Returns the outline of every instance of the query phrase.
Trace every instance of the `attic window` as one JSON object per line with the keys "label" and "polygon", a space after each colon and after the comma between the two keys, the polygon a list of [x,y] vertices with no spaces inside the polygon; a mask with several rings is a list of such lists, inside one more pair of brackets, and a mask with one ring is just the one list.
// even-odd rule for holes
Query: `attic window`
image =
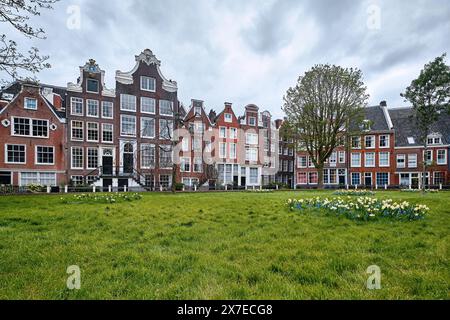
{"label": "attic window", "polygon": [[24,108],[26,109],[33,110],[37,110],[37,99],[33,98],[25,98],[24,101]]}
{"label": "attic window", "polygon": [[196,116],[201,116],[202,112],[201,114],[201,108],[202,110],[201,106],[196,106],[194,109],[194,111]]}
{"label": "attic window", "polygon": [[230,123],[232,122],[232,115],[228,113],[225,113],[224,118],[225,118],[225,122]]}
{"label": "attic window", "polygon": [[433,135],[429,135],[427,139],[427,144],[430,145],[437,145],[442,144],[442,139],[441,135],[437,134],[431,134]]}
{"label": "attic window", "polygon": [[372,122],[370,120],[364,119],[362,123],[360,129],[364,131],[370,131],[371,129]]}
{"label": "attic window", "polygon": [[98,93],[99,91],[99,84],[98,80],[92,79],[87,79],[87,92]]}
{"label": "attic window", "polygon": [[407,140],[409,144],[415,144],[415,141],[414,137],[408,137]]}

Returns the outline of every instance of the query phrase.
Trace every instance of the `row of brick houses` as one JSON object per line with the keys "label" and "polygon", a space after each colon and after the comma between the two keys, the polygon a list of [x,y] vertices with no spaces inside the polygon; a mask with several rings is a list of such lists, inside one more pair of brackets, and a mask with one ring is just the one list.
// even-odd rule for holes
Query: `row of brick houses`
{"label": "row of brick houses", "polygon": [[[105,73],[93,59],[81,66],[79,78],[65,87],[24,82],[16,82],[2,89],[0,99],[0,185],[26,186],[32,184],[52,186],[71,185],[92,185],[105,188],[123,188],[168,189],[174,182],[183,184],[187,187],[216,185],[246,188],[268,185],[277,182],[292,188],[312,188],[317,185],[318,174],[305,151],[296,151],[294,141],[280,136],[283,120],[274,120],[268,111],[261,112],[258,106],[252,104],[246,105],[243,116],[235,115],[232,104],[226,102],[221,112],[207,111],[203,100],[192,99],[189,108],[179,103],[177,83],[164,77],[160,69],[161,63],[148,48],[135,57],[135,67],[129,72],[116,71],[115,89],[105,87]],[[347,186],[419,186],[423,149],[412,124],[410,108],[391,109],[383,102],[378,106],[366,108],[366,125],[358,136],[345,138],[329,159],[324,172],[324,184],[330,187]],[[429,148],[425,157],[429,164],[427,176],[428,184],[448,184],[450,179],[449,170],[450,118],[443,114],[429,138]]]}

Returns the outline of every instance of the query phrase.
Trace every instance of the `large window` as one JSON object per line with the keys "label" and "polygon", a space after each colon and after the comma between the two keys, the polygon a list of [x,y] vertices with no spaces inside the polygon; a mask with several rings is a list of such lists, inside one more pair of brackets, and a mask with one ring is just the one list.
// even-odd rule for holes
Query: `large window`
{"label": "large window", "polygon": [[108,119],[112,119],[113,117],[113,103],[108,101],[103,101],[102,104],[102,117]]}
{"label": "large window", "polygon": [[98,168],[98,149],[96,148],[88,148],[87,151],[87,169],[94,169]]}
{"label": "large window", "polygon": [[49,125],[48,124],[48,120],[37,120],[33,119],[32,122],[32,136],[35,137],[44,137],[44,138],[48,137],[48,129]]}
{"label": "large window", "polygon": [[171,146],[167,145],[168,146],[160,146],[159,150],[159,154],[160,168],[170,168],[172,165],[172,150]]}
{"label": "large window", "polygon": [[141,90],[153,92],[155,92],[156,86],[156,81],[154,78],[143,76],[141,76]]}
{"label": "large window", "polygon": [[230,148],[230,152],[229,157],[231,159],[236,159],[237,157],[237,145],[235,143],[231,143],[229,144]]}
{"label": "large window", "polygon": [[339,163],[341,164],[346,162],[346,152],[344,151],[339,151]]}
{"label": "large window", "polygon": [[220,142],[219,145],[219,157],[222,158],[226,158],[227,155],[226,150],[226,143]]}
{"label": "large window", "polygon": [[28,136],[30,136],[30,123],[31,123],[30,119],[26,118],[14,118],[13,121],[13,126],[14,128],[13,135]]}
{"label": "large window", "polygon": [[355,173],[355,172],[351,174],[351,179],[352,185],[360,185],[361,181],[361,174],[359,173]]}
{"label": "large window", "polygon": [[136,134],[136,118],[135,116],[125,115],[121,115],[121,135],[130,136],[135,136]]}
{"label": "large window", "polygon": [[86,115],[89,117],[98,117],[99,115],[99,102],[96,100],[92,100],[88,99],[87,102],[87,110]]}
{"label": "large window", "polygon": [[433,161],[433,152],[432,150],[428,150],[424,152],[424,161],[425,161],[427,165],[431,165]]}
{"label": "large window", "polygon": [[219,130],[219,138],[226,138],[226,136],[227,128],[225,127],[220,127]]}
{"label": "large window", "polygon": [[160,100],[159,103],[159,111],[160,115],[171,116],[173,115],[173,104],[171,101],[165,100]]}
{"label": "large window", "polygon": [[298,184],[301,184],[306,185],[308,182],[307,173],[305,172],[302,172],[298,173]]}
{"label": "large window", "polygon": [[53,165],[54,163],[54,147],[52,146],[36,146],[36,164],[43,165]]}
{"label": "large window", "polygon": [[155,145],[146,144],[142,144],[141,147],[141,168],[146,169],[154,168],[155,164]]}
{"label": "large window", "polygon": [[57,184],[56,179],[56,174],[54,173],[32,172],[24,172],[20,173],[20,185],[23,186],[27,186],[32,184],[36,184],[44,186],[54,186]]}
{"label": "large window", "polygon": [[444,172],[434,172],[434,185],[437,185],[444,184]]}
{"label": "large window", "polygon": [[197,173],[199,173],[203,172],[203,162],[201,157],[196,157],[194,160],[194,166],[193,171]]}
{"label": "large window", "polygon": [[409,154],[408,157],[408,168],[417,168],[417,154]]}
{"label": "large window", "polygon": [[246,148],[246,160],[249,161],[254,161],[254,162],[258,161],[258,149],[256,148]]}
{"label": "large window", "polygon": [[171,175],[160,175],[159,182],[160,182],[160,186],[164,188],[169,188],[171,185]]}
{"label": "large window", "polygon": [[360,137],[355,136],[351,137],[351,145],[353,149],[361,149],[361,137]]}
{"label": "large window", "polygon": [[389,184],[389,173],[377,173],[376,176],[376,184],[380,186],[390,185]]}
{"label": "large window", "polygon": [[365,148],[370,149],[375,148],[375,136],[365,136]]}
{"label": "large window", "polygon": [[307,156],[299,156],[298,159],[298,168],[307,168]]}
{"label": "large window", "polygon": [[71,152],[71,168],[74,169],[83,169],[83,163],[84,157],[83,148],[79,147],[72,147]]}
{"label": "large window", "polygon": [[113,139],[113,125],[108,123],[103,123],[102,126],[102,142],[106,143],[110,143],[114,142]]}
{"label": "large window", "polygon": [[83,141],[84,137],[84,123],[81,121],[71,121],[71,140],[79,141]]}
{"label": "large window", "polygon": [[402,154],[398,154],[400,155],[397,155],[397,168],[405,168],[406,166],[406,155]]}
{"label": "large window", "polygon": [[135,112],[136,110],[136,96],[125,94],[121,94],[120,97],[120,109],[123,111],[131,111]]}
{"label": "large window", "polygon": [[142,113],[155,114],[156,99],[145,97],[141,97],[141,107],[140,105],[141,111]]}
{"label": "large window", "polygon": [[443,149],[439,150],[437,150],[437,164],[440,165],[446,165],[447,163],[447,150]]}
{"label": "large window", "polygon": [[389,159],[390,153],[388,152],[380,152],[379,155],[379,166],[382,167],[389,167],[390,163]]}
{"label": "large window", "polygon": [[24,108],[26,109],[33,110],[37,110],[37,99],[33,98],[29,98],[27,96],[24,100]]}
{"label": "large window", "polygon": [[255,133],[246,133],[246,144],[248,144],[257,145],[258,143],[258,135]]}
{"label": "large window", "polygon": [[375,153],[369,152],[371,153],[365,153],[365,167],[375,167]]}
{"label": "large window", "polygon": [[173,124],[172,120],[162,119],[160,119],[159,124],[160,128],[159,129],[160,139],[162,139],[171,140],[173,136]]}
{"label": "large window", "polygon": [[90,92],[95,93],[99,93],[99,84],[98,80],[92,79],[87,79],[87,91]]}
{"label": "large window", "polygon": [[98,142],[99,140],[99,128],[98,123],[92,123],[88,122],[87,125],[87,141],[92,142]]}
{"label": "large window", "polygon": [[225,112],[224,117],[225,122],[230,123],[232,122],[232,114],[228,113],[226,113]]}
{"label": "large window", "polygon": [[144,138],[154,138],[155,136],[155,119],[153,118],[148,118],[142,117],[141,120],[141,137]]}
{"label": "large window", "polygon": [[81,98],[71,97],[71,114],[74,115],[83,116],[83,99]]}
{"label": "large window", "polygon": [[48,120],[43,120],[24,118],[13,118],[13,135],[22,136],[29,136],[43,138],[47,138],[49,133],[48,129],[49,125],[48,124]]}
{"label": "large window", "polygon": [[390,144],[390,136],[388,135],[380,135],[379,138],[379,144],[380,148],[389,148]]}
{"label": "large window", "polygon": [[250,168],[250,183],[253,184],[258,184],[258,170],[259,172],[258,168]]}
{"label": "large window", "polygon": [[25,164],[26,162],[26,146],[24,145],[15,145],[7,144],[6,147],[6,157],[7,163],[21,164]]}
{"label": "large window", "polygon": [[361,167],[361,154],[359,153],[352,153],[351,156],[351,167]]}

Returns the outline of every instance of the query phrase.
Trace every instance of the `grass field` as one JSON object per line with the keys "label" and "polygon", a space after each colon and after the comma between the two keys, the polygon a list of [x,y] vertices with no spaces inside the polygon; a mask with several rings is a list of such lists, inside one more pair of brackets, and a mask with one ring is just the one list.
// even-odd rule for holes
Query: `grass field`
{"label": "grass field", "polygon": [[[376,197],[400,199],[427,205],[431,208],[430,216],[424,220],[413,222],[379,221],[366,223],[322,215],[314,211],[303,213],[288,212],[284,205],[287,199],[331,194],[326,192],[279,192],[270,193],[145,194],[142,200],[129,203],[105,204],[63,204],[59,196],[16,196],[0,197],[0,299],[421,299],[449,299],[450,279],[449,251],[450,235],[450,193],[428,194],[424,195],[398,192],[378,192]],[[368,290],[366,268],[371,265],[379,265],[382,273],[382,290]],[[71,265],[78,265],[81,270],[81,290],[68,290],[66,268]]]}

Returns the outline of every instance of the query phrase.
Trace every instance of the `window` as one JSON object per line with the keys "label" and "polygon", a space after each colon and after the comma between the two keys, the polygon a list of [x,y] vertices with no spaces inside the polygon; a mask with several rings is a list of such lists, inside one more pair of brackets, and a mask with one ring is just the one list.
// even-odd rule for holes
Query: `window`
{"label": "window", "polygon": [[387,173],[376,173],[376,184],[382,186],[389,185],[389,174]]}
{"label": "window", "polygon": [[440,165],[446,165],[447,163],[447,150],[443,149],[439,150],[437,150],[437,164]]}
{"label": "window", "polygon": [[254,161],[254,162],[258,161],[258,149],[256,148],[246,148],[246,160],[249,161]]}
{"label": "window", "polygon": [[183,158],[181,158],[180,169],[181,172],[190,172],[191,160],[191,158],[187,157]]}
{"label": "window", "polygon": [[125,115],[121,115],[121,135],[131,136],[135,136],[136,134],[136,118],[135,116]]}
{"label": "window", "polygon": [[226,113],[224,115],[225,122],[230,123],[232,122],[232,114]]}
{"label": "window", "polygon": [[25,164],[26,162],[26,146],[24,145],[13,145],[7,144],[6,147],[6,163],[19,164]]}
{"label": "window", "polygon": [[170,120],[164,119],[160,119],[159,124],[160,126],[159,131],[160,135],[160,139],[165,139],[169,140],[172,139],[173,133],[173,122]]}
{"label": "window", "polygon": [[252,126],[256,126],[256,118],[254,117],[249,117],[249,125]]}
{"label": "window", "polygon": [[141,137],[144,138],[154,138],[155,136],[155,119],[153,118],[148,118],[142,117],[141,120]]}
{"label": "window", "polygon": [[375,153],[369,152],[371,153],[365,153],[365,167],[375,167]]}
{"label": "window", "polygon": [[211,141],[205,141],[205,152],[207,153],[211,153],[212,149],[211,145]]}
{"label": "window", "polygon": [[141,111],[142,113],[155,114],[156,104],[156,100],[152,98],[145,97],[141,97],[141,107],[140,105]]}
{"label": "window", "polygon": [[88,92],[97,93],[99,92],[99,84],[98,80],[92,79],[87,79],[87,90]]}
{"label": "window", "polygon": [[351,136],[351,145],[353,149],[360,149],[361,147],[361,137],[357,137],[353,136],[352,138]]}
{"label": "window", "polygon": [[219,157],[222,158],[226,158],[226,143],[220,142],[219,145]]}
{"label": "window", "polygon": [[354,171],[351,175],[351,179],[352,185],[360,185],[361,181],[361,175],[360,173],[356,173]]}
{"label": "window", "polygon": [[20,174],[20,186],[27,186],[33,184],[37,184],[43,186],[54,186],[57,184],[56,181],[56,175],[55,173],[33,172],[23,172],[21,173]]}
{"label": "window", "polygon": [[26,109],[33,110],[37,110],[37,99],[33,98],[29,98],[27,96],[24,100],[24,108]]}
{"label": "window", "polygon": [[141,168],[146,169],[154,168],[155,164],[155,145],[145,144],[141,144]]}
{"label": "window", "polygon": [[198,157],[194,159],[194,170],[192,171],[199,173],[203,172],[203,165],[202,158],[200,157]]}
{"label": "window", "polygon": [[83,116],[83,99],[74,97],[71,97],[71,114],[74,115]]}
{"label": "window", "polygon": [[71,168],[74,169],[83,169],[83,161],[84,157],[83,152],[83,148],[79,147],[72,147],[71,152],[72,157],[71,158]]}
{"label": "window", "polygon": [[417,168],[417,154],[409,154],[408,157],[408,168]]}
{"label": "window", "polygon": [[113,103],[108,101],[103,101],[102,104],[102,117],[108,119],[113,119]]}
{"label": "window", "polygon": [[155,92],[156,88],[156,80],[153,78],[149,77],[141,76],[141,90],[153,92]]}
{"label": "window", "polygon": [[257,145],[258,143],[258,135],[255,133],[246,133],[246,144]]}
{"label": "window", "polygon": [[442,138],[440,136],[434,135],[430,135],[427,139],[427,145],[437,145],[442,144]]}
{"label": "window", "polygon": [[171,185],[171,176],[169,175],[160,175],[160,186],[164,188],[169,188]]}
{"label": "window", "polygon": [[160,146],[159,151],[159,155],[160,167],[163,168],[170,168],[172,165],[172,149],[170,145],[166,145],[168,146]]}
{"label": "window", "polygon": [[307,168],[307,156],[299,156],[298,159],[298,168]]}
{"label": "window", "polygon": [[121,94],[120,97],[120,110],[125,111],[131,111],[135,112],[136,110],[136,97],[132,95],[125,94]]}
{"label": "window", "polygon": [[113,126],[112,124],[104,123],[102,125],[102,142],[107,143],[112,143],[113,141]]}
{"label": "window", "polygon": [[96,100],[87,100],[87,111],[86,115],[89,117],[98,117],[99,115],[99,102]]}
{"label": "window", "polygon": [[92,123],[88,122],[87,125],[87,141],[92,142],[98,142],[99,140],[99,128],[98,123]]}
{"label": "window", "polygon": [[444,172],[434,172],[434,185],[437,185],[444,184]]}
{"label": "window", "polygon": [[406,166],[406,155],[402,154],[398,154],[400,155],[397,155],[397,168],[405,168]]}
{"label": "window", "polygon": [[220,127],[219,130],[219,138],[226,138],[226,134],[227,128],[225,127]]}
{"label": "window", "polygon": [[160,115],[172,116],[173,114],[173,104],[171,101],[165,100],[160,100],[159,103]]}
{"label": "window", "polygon": [[308,183],[307,174],[306,172],[300,172],[298,175],[298,182],[299,184],[303,184],[304,185]]}
{"label": "window", "polygon": [[379,155],[379,166],[382,167],[389,167],[390,163],[389,159],[390,153],[388,152],[380,152]]}
{"label": "window", "polygon": [[230,154],[229,158],[232,159],[236,159],[237,155],[236,152],[237,154],[237,147],[235,143],[230,143]]}
{"label": "window", "polygon": [[37,120],[33,119],[32,122],[32,136],[35,137],[48,137],[48,121],[46,120]]}
{"label": "window", "polygon": [[71,121],[71,140],[78,141],[83,141],[84,139],[84,123],[81,121]]}
{"label": "window", "polygon": [[424,161],[425,161],[427,165],[431,165],[433,161],[433,151],[431,150],[427,150],[424,154]]}
{"label": "window", "polygon": [[258,184],[258,168],[250,168],[250,183],[253,184]]}
{"label": "window", "polygon": [[237,139],[237,128],[232,128],[228,129],[230,130],[229,136],[230,134],[230,139]]}
{"label": "window", "polygon": [[414,137],[408,137],[407,140],[409,144],[415,144],[415,141]]}
{"label": "window", "polygon": [[53,165],[54,163],[54,147],[50,146],[36,146],[36,164],[43,165]]}
{"label": "window", "polygon": [[317,184],[318,182],[318,173],[316,172],[310,172],[309,175],[309,183],[312,184]]}
{"label": "window", "polygon": [[28,136],[30,136],[30,119],[24,118],[13,118],[13,135]]}
{"label": "window", "polygon": [[76,176],[71,176],[71,184],[75,186],[82,185],[84,184],[84,178],[83,176],[75,175]]}
{"label": "window", "polygon": [[188,137],[183,137],[181,144],[182,142],[182,151],[185,152],[189,151],[189,142],[190,138]]}
{"label": "window", "polygon": [[48,120],[42,120],[23,118],[13,118],[12,135],[21,136],[29,136],[41,138],[48,138]]}
{"label": "window", "polygon": [[201,116],[202,112],[202,107],[198,106],[194,107],[194,114],[197,116]]}
{"label": "window", "polygon": [[352,153],[351,156],[351,167],[361,167],[361,154],[359,153]]}
{"label": "window", "polygon": [[96,148],[87,148],[87,169],[94,169],[98,168],[98,149]]}
{"label": "window", "polygon": [[337,160],[337,153],[335,152],[333,152],[330,157],[329,160],[330,165],[332,166],[336,166]]}
{"label": "window", "polygon": [[339,163],[345,163],[346,153],[345,151],[339,151]]}
{"label": "window", "polygon": [[390,144],[390,136],[388,135],[380,135],[379,138],[379,144],[380,148],[389,148]]}
{"label": "window", "polygon": [[365,136],[365,148],[370,149],[375,148],[375,136]]}

